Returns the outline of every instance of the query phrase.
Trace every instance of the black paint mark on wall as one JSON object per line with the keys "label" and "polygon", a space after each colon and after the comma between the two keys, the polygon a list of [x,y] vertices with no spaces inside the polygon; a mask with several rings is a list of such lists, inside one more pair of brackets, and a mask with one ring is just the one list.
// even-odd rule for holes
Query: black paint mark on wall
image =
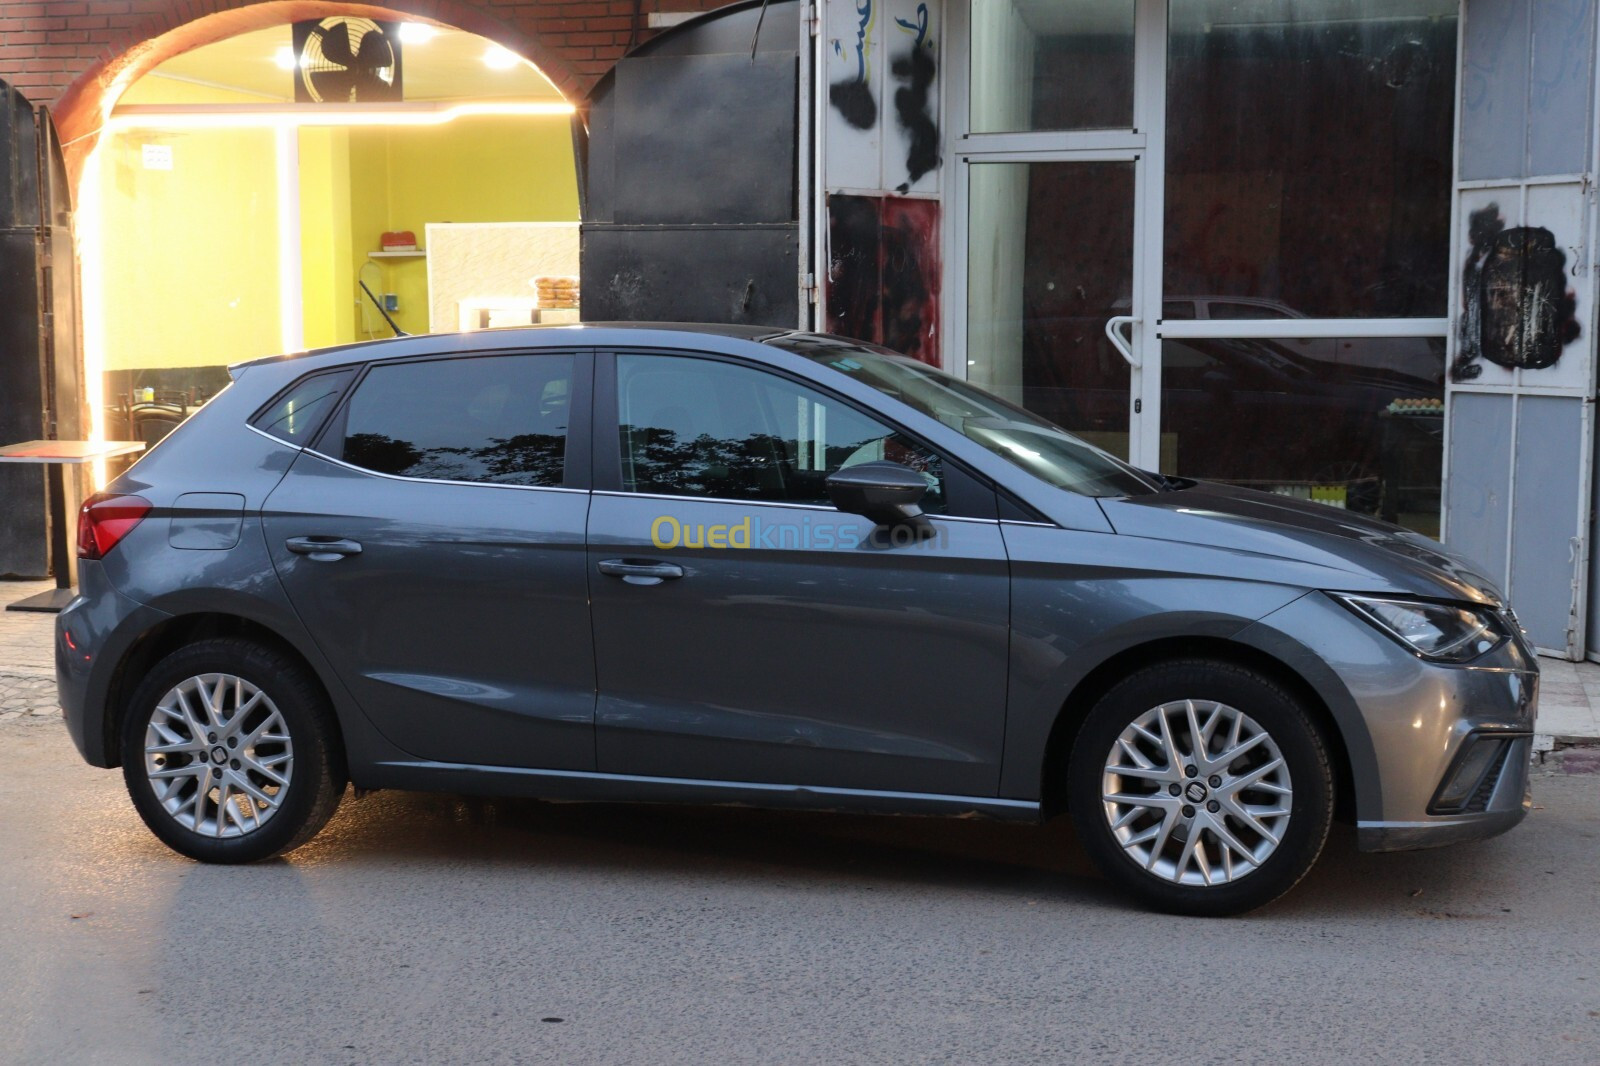
{"label": "black paint mark on wall", "polygon": [[830,102],[850,126],[863,130],[871,129],[877,122],[877,103],[867,82],[860,80],[851,80],[832,84],[829,89]]}
{"label": "black paint mark on wall", "polygon": [[1575,292],[1567,287],[1566,257],[1549,229],[1542,227],[1506,227],[1497,203],[1470,214],[1468,236],[1471,249],[1464,268],[1460,350],[1451,370],[1453,381],[1470,381],[1483,373],[1479,358],[1506,368],[1541,369],[1556,364],[1564,347],[1579,336]]}
{"label": "black paint mark on wall", "polygon": [[930,91],[937,73],[937,65],[929,49],[922,47],[919,41],[907,54],[893,62],[891,72],[896,79],[907,84],[896,90],[894,98],[898,121],[908,134],[910,142],[906,163],[909,178],[895,190],[904,193],[919,179],[939,165],[939,130],[930,110]]}
{"label": "black paint mark on wall", "polygon": [[830,259],[828,273],[828,328],[830,332],[857,339],[877,341],[878,337],[880,287],[878,266],[881,246],[881,223],[879,202],[876,198],[831,194],[828,198]]}

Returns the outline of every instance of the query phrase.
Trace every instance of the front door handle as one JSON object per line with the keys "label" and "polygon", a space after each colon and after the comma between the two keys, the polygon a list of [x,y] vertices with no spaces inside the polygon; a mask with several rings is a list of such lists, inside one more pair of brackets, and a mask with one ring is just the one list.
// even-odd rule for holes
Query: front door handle
{"label": "front door handle", "polygon": [[287,549],[292,553],[305,556],[311,560],[321,562],[333,562],[348,556],[359,555],[362,551],[361,544],[353,540],[341,538],[308,536],[290,538],[285,542]]}
{"label": "front door handle", "polygon": [[658,585],[664,580],[677,579],[684,576],[684,569],[676,564],[622,559],[602,560],[598,565],[600,572],[605,575],[622,577],[626,583],[641,585]]}

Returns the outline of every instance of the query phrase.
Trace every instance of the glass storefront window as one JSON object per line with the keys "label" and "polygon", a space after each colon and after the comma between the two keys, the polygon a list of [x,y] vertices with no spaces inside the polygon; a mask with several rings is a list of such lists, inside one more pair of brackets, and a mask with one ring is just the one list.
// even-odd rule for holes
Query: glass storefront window
{"label": "glass storefront window", "polygon": [[1129,128],[1133,126],[1134,0],[971,0],[971,129],[972,133]]}
{"label": "glass storefront window", "polygon": [[1162,344],[1162,472],[1242,485],[1376,515],[1435,537],[1438,533],[1442,455],[1444,339],[1380,338],[1374,339],[1255,340],[1167,339]]}
{"label": "glass storefront window", "polygon": [[1129,368],[1104,334],[1109,317],[1129,314],[1132,272],[1135,164],[1130,162],[972,163],[970,169],[967,308],[968,380],[1041,415],[1117,456],[1128,456]]}
{"label": "glass storefront window", "polygon": [[[1294,5],[1270,0],[1173,0],[1170,6],[1167,135],[1165,290],[1168,298],[1207,302],[1210,318],[1317,317],[1441,317],[1447,314],[1448,259],[1458,0],[1347,0]],[[1227,303],[1225,297],[1251,297],[1253,301]]]}

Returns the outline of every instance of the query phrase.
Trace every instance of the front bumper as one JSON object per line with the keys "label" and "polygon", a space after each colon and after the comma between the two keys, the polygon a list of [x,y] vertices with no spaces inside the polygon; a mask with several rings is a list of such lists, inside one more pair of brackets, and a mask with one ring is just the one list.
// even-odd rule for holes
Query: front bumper
{"label": "front bumper", "polygon": [[[1515,638],[1465,666],[1427,662],[1323,594],[1312,593],[1262,619],[1242,636],[1288,663],[1311,682],[1335,719],[1349,764],[1358,847],[1365,851],[1409,850],[1493,837],[1517,825],[1529,810],[1529,768],[1539,686],[1539,669],[1531,650]],[[1482,741],[1493,744],[1500,755],[1487,770],[1473,769],[1469,751]]]}
{"label": "front bumper", "polygon": [[[1458,813],[1436,815],[1437,801],[1426,819],[1411,821],[1357,821],[1357,843],[1359,850],[1371,852],[1413,850],[1484,839],[1504,833],[1519,824],[1531,808],[1530,769],[1533,737],[1528,733],[1496,730],[1478,732],[1471,740],[1477,743],[1500,743],[1504,750],[1485,774],[1475,775],[1473,793]],[[1448,786],[1453,774],[1447,773],[1440,790]]]}

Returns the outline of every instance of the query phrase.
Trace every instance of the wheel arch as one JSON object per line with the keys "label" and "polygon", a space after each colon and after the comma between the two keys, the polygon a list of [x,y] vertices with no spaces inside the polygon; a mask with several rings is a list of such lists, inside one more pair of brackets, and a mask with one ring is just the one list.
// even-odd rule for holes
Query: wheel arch
{"label": "wheel arch", "polygon": [[[277,651],[298,662],[317,683],[332,707],[334,698],[327,681],[308,656],[290,640],[269,626],[237,614],[212,611],[171,616],[144,631],[130,646],[117,665],[108,684],[103,722],[105,749],[113,767],[121,764],[122,729],[130,709],[129,702],[142,680],[157,663],[179,649],[202,640],[221,637],[246,639]],[[335,729],[342,732],[343,724],[336,712],[333,716]],[[343,764],[346,760],[345,747],[341,742],[337,756]]]}
{"label": "wheel arch", "polygon": [[1177,637],[1156,640],[1122,650],[1095,667],[1076,684],[1061,705],[1048,736],[1040,772],[1041,817],[1048,819],[1067,811],[1066,768],[1085,719],[1098,701],[1117,683],[1141,669],[1162,663],[1188,659],[1206,659],[1226,662],[1261,672],[1290,691],[1306,708],[1325,742],[1333,765],[1335,793],[1335,818],[1349,823],[1355,820],[1355,793],[1353,767],[1346,739],[1333,711],[1315,687],[1284,661],[1251,645],[1216,637]]}

